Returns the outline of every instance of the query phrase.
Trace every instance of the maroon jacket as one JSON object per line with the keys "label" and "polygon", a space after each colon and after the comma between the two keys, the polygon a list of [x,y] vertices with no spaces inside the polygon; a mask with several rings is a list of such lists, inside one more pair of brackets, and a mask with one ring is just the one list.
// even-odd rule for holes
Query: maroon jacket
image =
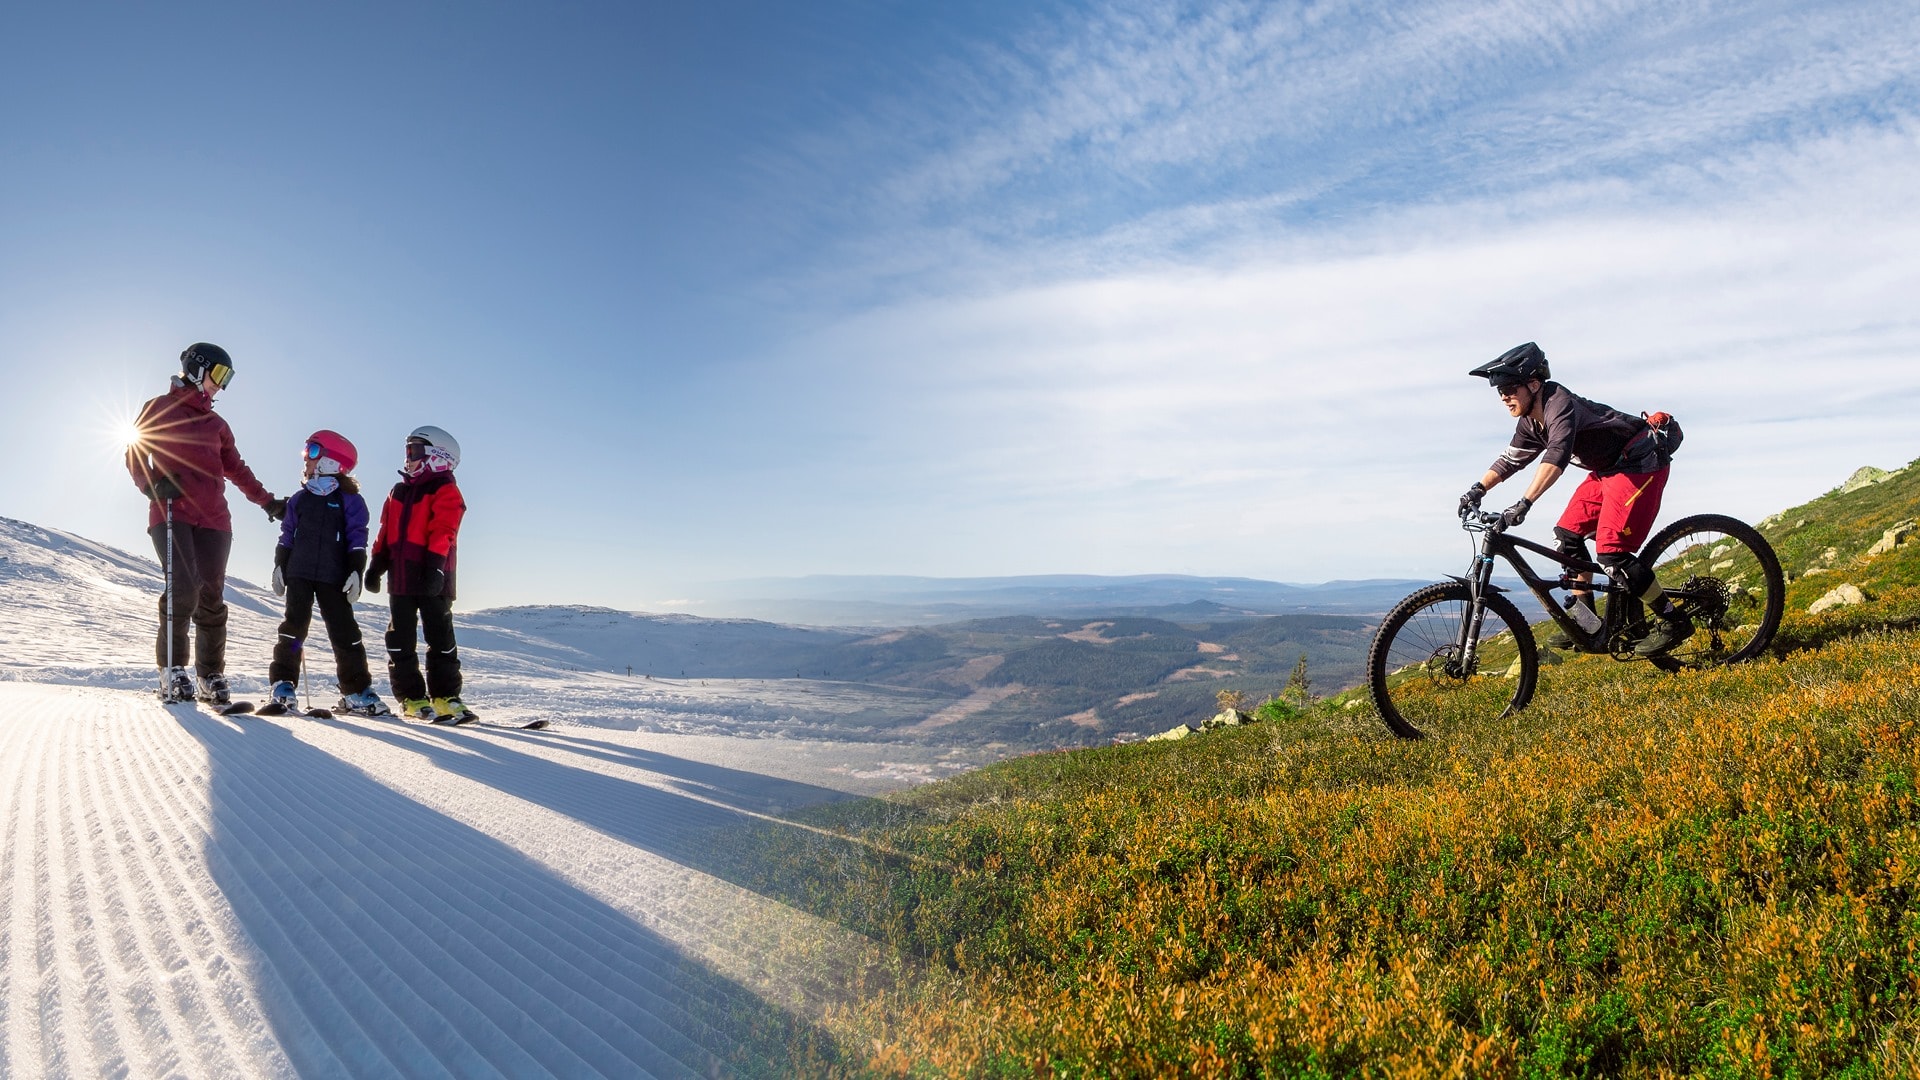
{"label": "maroon jacket", "polygon": [[[126,450],[126,464],[136,486],[147,495],[154,480],[163,475],[172,477],[184,493],[173,504],[173,519],[177,523],[230,532],[232,524],[225,492],[225,481],[230,478],[250,502],[263,507],[274,498],[238,454],[232,432],[225,420],[212,411],[212,401],[200,390],[176,379],[170,391],[145,403],[137,421],[140,440]],[[149,527],[164,520],[162,505],[156,501],[150,506]]]}

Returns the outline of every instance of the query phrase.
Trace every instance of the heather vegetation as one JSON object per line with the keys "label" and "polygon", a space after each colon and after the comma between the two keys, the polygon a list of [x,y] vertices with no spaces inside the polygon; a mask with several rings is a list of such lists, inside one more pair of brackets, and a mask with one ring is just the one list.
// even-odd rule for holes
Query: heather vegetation
{"label": "heather vegetation", "polygon": [[[1286,700],[1284,677],[1242,688],[1268,719],[1184,740],[1032,755],[882,801],[826,807],[809,820],[819,831],[768,830],[753,860],[792,897],[889,945],[897,968],[837,1018],[842,1074],[949,1076],[1920,1076],[1920,543],[1888,547],[1886,533],[1920,514],[1920,468],[1787,511],[1764,527],[1792,575],[1787,622],[1774,650],[1754,664],[1674,674],[1589,656],[1545,668],[1540,695],[1525,712],[1414,743],[1394,740],[1350,691],[1300,707]],[[1807,607],[1844,584],[1860,598],[1812,615]]]}

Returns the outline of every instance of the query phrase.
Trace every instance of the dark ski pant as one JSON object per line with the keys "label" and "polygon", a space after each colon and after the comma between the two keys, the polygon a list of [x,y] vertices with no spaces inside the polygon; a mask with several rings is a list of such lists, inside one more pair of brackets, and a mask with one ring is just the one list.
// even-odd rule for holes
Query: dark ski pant
{"label": "dark ski pant", "polygon": [[[163,590],[158,603],[159,625],[156,635],[156,668],[168,665],[168,612],[172,602],[172,657],[174,666],[188,666],[188,626],[193,627],[193,667],[201,677],[224,673],[229,611],[224,598],[224,582],[233,538],[231,532],[177,523],[173,523],[172,598]],[[165,568],[167,560],[167,525],[163,522],[148,529],[158,558]]]}
{"label": "dark ski pant", "polygon": [[292,577],[287,580],[286,615],[280,626],[269,669],[269,681],[299,683],[304,642],[310,628],[313,604],[317,601],[335,658],[338,683],[341,694],[356,694],[369,688],[371,680],[364,643],[352,607],[340,583],[326,583]]}
{"label": "dark ski pant", "polygon": [[[391,596],[390,601],[391,620],[386,635],[389,679],[393,695],[401,701],[458,696],[463,685],[451,611],[451,600],[443,596]],[[416,623],[424,635],[427,654],[424,682],[416,649]]]}

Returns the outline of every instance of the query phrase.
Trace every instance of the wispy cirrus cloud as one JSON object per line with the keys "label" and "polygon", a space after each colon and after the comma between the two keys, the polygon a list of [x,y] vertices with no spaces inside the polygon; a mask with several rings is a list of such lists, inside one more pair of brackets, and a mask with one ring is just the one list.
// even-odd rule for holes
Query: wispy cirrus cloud
{"label": "wispy cirrus cloud", "polygon": [[1133,264],[1234,250],[1239,240],[1347,229],[1406,207],[1498,198],[1536,208],[1543,197],[1718,198],[1751,145],[1795,143],[1920,115],[1920,9],[1894,3],[1676,5],[1625,0],[1553,6],[1501,3],[1320,4],[1114,2],[1036,25],[1012,40],[977,46],[932,69],[919,93],[878,102],[800,141],[786,163],[804,178],[799,197],[842,207],[809,270],[841,281],[941,288],[985,265],[992,276],[1016,267]]}

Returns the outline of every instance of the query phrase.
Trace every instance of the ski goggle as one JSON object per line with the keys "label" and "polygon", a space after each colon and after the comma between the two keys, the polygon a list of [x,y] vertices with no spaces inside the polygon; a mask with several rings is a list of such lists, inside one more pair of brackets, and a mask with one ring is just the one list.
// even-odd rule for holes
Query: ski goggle
{"label": "ski goggle", "polygon": [[229,365],[216,363],[207,370],[207,378],[211,379],[218,388],[225,389],[230,383],[235,372]]}
{"label": "ski goggle", "polygon": [[405,453],[407,461],[416,461],[424,459],[431,445],[424,440],[411,438],[406,443]]}
{"label": "ski goggle", "polygon": [[303,455],[305,460],[317,460],[324,455],[324,449],[316,442],[309,442],[305,444]]}

